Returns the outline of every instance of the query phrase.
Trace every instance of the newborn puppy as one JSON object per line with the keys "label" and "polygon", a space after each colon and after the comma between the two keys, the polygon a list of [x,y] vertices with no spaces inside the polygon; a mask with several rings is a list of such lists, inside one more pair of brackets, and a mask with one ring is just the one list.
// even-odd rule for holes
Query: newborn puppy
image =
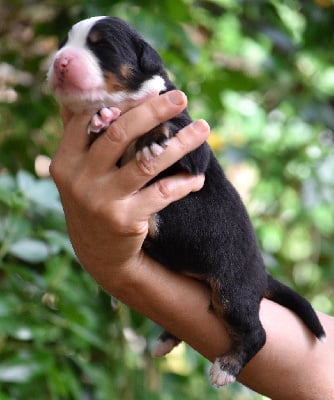
{"label": "newborn puppy", "polygon": [[[170,205],[152,218],[150,232],[144,243],[144,250],[153,258],[168,268],[203,280],[211,287],[211,298],[210,309],[225,323],[233,344],[226,354],[218,354],[210,373],[212,383],[218,387],[234,381],[244,366],[265,345],[266,333],[259,319],[259,304],[264,296],[294,311],[304,322],[313,334],[320,340],[325,338],[325,333],[311,305],[302,297],[273,278],[266,272],[251,222],[238,194],[225,175],[209,147],[206,143],[184,157],[157,177],[170,175],[184,170],[191,174],[205,174],[205,183],[203,188]],[[174,85],[169,79],[159,55],[135,30],[124,21],[110,17],[94,17],[80,22],[73,26],[54,57],[48,75],[49,83],[59,101],[75,113],[87,109],[95,113],[89,126],[90,136],[94,139],[120,115],[149,97],[174,89]],[[186,110],[178,116],[150,131],[134,143],[137,160],[148,160],[161,154],[171,138],[183,127],[192,122]],[[181,340],[165,331],[159,338],[154,354],[163,356]]]}

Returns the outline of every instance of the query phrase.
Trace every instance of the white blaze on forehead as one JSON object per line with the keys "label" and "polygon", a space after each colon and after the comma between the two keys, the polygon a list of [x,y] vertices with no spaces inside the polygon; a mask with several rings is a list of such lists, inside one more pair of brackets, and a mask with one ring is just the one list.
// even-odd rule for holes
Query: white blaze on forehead
{"label": "white blaze on forehead", "polygon": [[[90,105],[94,108],[98,105],[103,104],[106,93],[104,89],[104,79],[102,71],[97,58],[87,46],[87,36],[94,25],[100,20],[106,17],[100,16],[83,20],[72,26],[65,43],[55,54],[52,60],[47,76],[51,88],[53,88],[55,95],[61,103],[76,112],[89,107]],[[55,64],[62,59],[66,62],[73,60],[69,63],[70,69],[66,70],[65,81],[60,73],[55,71]]]}
{"label": "white blaze on forehead", "polygon": [[105,16],[99,16],[95,17],[92,17],[81,21],[72,26],[72,27],[68,34],[68,39],[65,45],[69,45],[77,47],[84,47],[86,43],[87,37],[90,31],[95,24],[100,20],[106,18]]}

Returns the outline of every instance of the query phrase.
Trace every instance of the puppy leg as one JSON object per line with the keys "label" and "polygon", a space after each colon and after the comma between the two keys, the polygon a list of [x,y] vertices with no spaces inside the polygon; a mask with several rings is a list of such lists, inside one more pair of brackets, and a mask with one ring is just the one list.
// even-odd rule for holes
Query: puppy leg
{"label": "puppy leg", "polygon": [[158,156],[163,153],[163,152],[168,145],[169,136],[170,136],[169,130],[167,124],[162,124],[157,127],[153,129],[137,140],[135,145],[136,151],[136,157],[138,161],[149,161],[153,158]]}
{"label": "puppy leg", "polygon": [[158,338],[154,344],[153,344],[151,352],[153,357],[161,357],[167,354],[175,347],[181,342],[181,340],[167,331],[163,331]]}
{"label": "puppy leg", "polygon": [[[138,161],[146,162],[150,161],[155,157],[161,155],[168,145],[170,140],[177,132],[178,127],[169,122],[160,125],[143,136],[136,141],[136,157]],[[213,155],[206,142],[199,147],[186,155],[174,165],[174,174],[178,171],[186,171],[193,175],[203,174],[207,169],[210,160],[212,159]]]}
{"label": "puppy leg", "polygon": [[210,378],[213,386],[220,387],[233,382],[247,362],[263,347],[266,337],[265,331],[259,319],[259,298],[249,293],[235,290],[226,290],[227,282],[222,285],[217,280],[211,280],[212,296],[211,302],[215,313],[222,318],[225,322],[232,341],[232,345],[230,350],[224,354],[216,358],[210,372]]}

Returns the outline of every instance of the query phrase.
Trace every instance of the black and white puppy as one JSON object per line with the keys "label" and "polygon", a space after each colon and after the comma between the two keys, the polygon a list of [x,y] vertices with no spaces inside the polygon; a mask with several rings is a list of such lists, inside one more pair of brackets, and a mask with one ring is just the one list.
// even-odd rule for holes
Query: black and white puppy
{"label": "black and white puppy", "polygon": [[[193,174],[205,174],[205,183],[203,188],[170,205],[153,217],[153,228],[144,242],[144,250],[153,258],[168,268],[203,279],[211,288],[211,308],[225,323],[233,344],[227,354],[218,354],[210,373],[212,383],[219,387],[234,381],[244,366],[265,345],[266,333],[259,319],[259,304],[264,296],[292,310],[299,316],[318,339],[325,339],[325,333],[312,307],[304,298],[274,279],[266,272],[251,222],[237,192],[225,176],[223,171],[206,142],[196,150],[185,156],[157,178],[183,171]],[[95,17],[78,22],[72,27],[53,59],[48,74],[49,83],[59,101],[74,112],[90,109],[94,113],[89,129],[94,138],[104,130],[118,116],[151,96],[160,94],[176,88],[169,79],[159,55],[132,27],[122,20],[111,17]],[[178,116],[152,130],[134,143],[136,157],[141,160],[159,156],[173,136],[183,127],[192,122],[186,110]],[[181,340],[165,331],[159,338],[156,355],[164,355]]]}

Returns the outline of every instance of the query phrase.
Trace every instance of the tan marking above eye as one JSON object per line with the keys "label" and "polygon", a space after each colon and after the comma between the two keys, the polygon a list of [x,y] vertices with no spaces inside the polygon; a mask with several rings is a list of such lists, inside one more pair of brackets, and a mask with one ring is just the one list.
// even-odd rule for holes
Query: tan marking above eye
{"label": "tan marking above eye", "polygon": [[214,311],[218,316],[223,317],[226,313],[229,308],[229,300],[222,298],[220,291],[220,287],[221,283],[216,279],[211,277],[208,281],[208,282],[211,288],[211,303],[213,307]]}
{"label": "tan marking above eye", "polygon": [[105,81],[105,85],[106,89],[109,93],[115,93],[113,92],[123,91],[126,89],[117,79],[115,75],[110,72],[104,72]]}
{"label": "tan marking above eye", "polygon": [[133,72],[131,66],[125,63],[126,64],[121,64],[120,69],[120,75],[125,79],[129,79],[131,76]]}
{"label": "tan marking above eye", "polygon": [[96,30],[93,30],[89,33],[88,38],[89,40],[94,43],[98,42],[101,38],[102,36],[101,32],[100,32]]}

